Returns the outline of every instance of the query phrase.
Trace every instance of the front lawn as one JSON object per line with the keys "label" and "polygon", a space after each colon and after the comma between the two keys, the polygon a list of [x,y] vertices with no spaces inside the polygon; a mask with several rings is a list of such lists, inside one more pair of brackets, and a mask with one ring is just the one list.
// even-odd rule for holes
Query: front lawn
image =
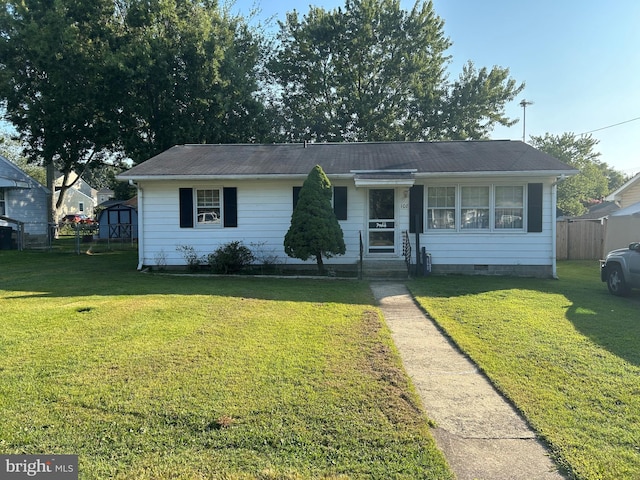
{"label": "front lawn", "polygon": [[343,280],[327,281],[149,275],[135,272],[136,252],[93,250],[92,255],[45,252],[0,252],[0,453],[80,455],[80,479],[181,478],[271,479],[338,478],[451,478],[450,472],[430,435],[427,420],[400,364],[397,354],[366,282]]}
{"label": "front lawn", "polygon": [[513,402],[548,443],[560,462],[581,479],[623,479],[640,478],[640,293],[635,291],[630,298],[612,297],[600,281],[597,262],[561,262],[558,267],[559,280],[516,278],[450,276],[425,278],[411,282],[410,287],[420,304]]}

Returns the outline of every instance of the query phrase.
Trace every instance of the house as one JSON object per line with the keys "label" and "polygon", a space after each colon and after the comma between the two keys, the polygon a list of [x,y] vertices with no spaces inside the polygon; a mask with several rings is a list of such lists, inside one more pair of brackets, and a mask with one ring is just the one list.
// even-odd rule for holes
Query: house
{"label": "house", "polygon": [[640,241],[640,173],[631,178],[616,190],[606,197],[607,200],[616,204],[619,208],[619,210],[610,214],[606,221],[606,228],[603,255],[606,255],[610,251],[619,248],[626,248],[631,242]]}
{"label": "house", "polygon": [[175,146],[119,175],[120,180],[134,182],[138,186],[139,267],[154,266],[159,257],[169,266],[186,264],[177,247],[188,246],[204,257],[230,241],[242,241],[246,246],[256,245],[287,264],[309,263],[287,257],[282,247],[298,192],[311,169],[319,164],[332,182],[334,210],[344,233],[347,254],[329,259],[324,264],[358,264],[361,250],[364,264],[385,266],[401,262],[409,244],[414,256],[419,242],[431,254],[433,271],[493,274],[506,273],[547,277],[556,275],[555,242],[556,183],[557,179],[578,173],[572,168],[523,142],[515,141],[461,141],[457,142],[401,142],[367,143],[190,145]]}
{"label": "house", "polygon": [[114,198],[114,191],[111,189],[104,187],[97,191],[96,195],[97,201],[97,205],[100,205]]}
{"label": "house", "polygon": [[[71,172],[67,183],[74,182],[72,186],[65,191],[62,205],[56,209],[56,218],[58,221],[68,214],[83,214],[89,217],[93,217],[95,208],[98,204],[97,199],[97,190],[91,187],[88,183],[78,176],[75,172]],[[64,177],[62,174],[58,173],[55,180],[55,190],[53,202],[56,206]]]}
{"label": "house", "polygon": [[608,201],[603,198],[598,199],[589,200],[587,207],[587,212],[578,216],[570,216],[558,215],[557,221],[580,222],[582,221],[599,223],[604,224],[610,214],[620,209],[619,205],[612,201]]}
{"label": "house", "polygon": [[606,197],[606,200],[614,202],[621,208],[626,208],[636,203],[640,202],[640,172],[623,184],[623,185]]}
{"label": "house", "polygon": [[21,248],[26,244],[39,243],[46,243],[48,236],[48,197],[50,193],[47,188],[31,177],[14,164],[4,157],[0,155],[0,230],[2,230],[2,241],[0,241],[0,249],[16,247]]}
{"label": "house", "polygon": [[109,200],[99,205],[101,210],[98,217],[99,229],[99,233],[98,237],[101,239],[111,239],[128,240],[137,239],[138,233],[137,196],[129,200]]}

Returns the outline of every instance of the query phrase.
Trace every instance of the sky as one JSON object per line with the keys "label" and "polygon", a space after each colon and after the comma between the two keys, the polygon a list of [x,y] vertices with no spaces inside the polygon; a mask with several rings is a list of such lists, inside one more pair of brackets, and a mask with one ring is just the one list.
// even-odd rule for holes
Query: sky
{"label": "sky", "polygon": [[[506,107],[507,116],[521,120],[512,127],[497,127],[492,134],[493,139],[523,140],[523,108],[519,105],[522,100],[533,103],[526,107],[524,134],[528,142],[530,135],[574,133],[578,135],[590,132],[599,142],[595,150],[601,153],[600,160],[626,175],[640,174],[640,26],[640,2],[636,0],[613,0],[609,3],[598,0],[433,0],[435,13],[444,20],[444,33],[454,43],[447,53],[452,57],[449,67],[450,80],[456,80],[467,61],[472,60],[477,68],[499,66],[509,68],[511,76],[519,83],[526,83],[523,92]],[[265,19],[284,20],[286,12],[296,9],[299,14],[305,14],[311,5],[331,10],[344,5],[344,0],[314,0],[302,2],[294,0],[236,0],[231,10],[248,18],[252,10],[260,10],[254,20]],[[401,0],[402,8],[409,9],[414,5],[413,1]]]}

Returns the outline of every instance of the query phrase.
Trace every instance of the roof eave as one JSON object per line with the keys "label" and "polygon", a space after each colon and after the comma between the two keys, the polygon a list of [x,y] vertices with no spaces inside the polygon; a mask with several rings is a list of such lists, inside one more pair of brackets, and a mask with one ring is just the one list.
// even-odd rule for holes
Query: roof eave
{"label": "roof eave", "polygon": [[580,172],[577,170],[532,170],[528,171],[475,171],[453,172],[421,172],[415,174],[416,178],[430,178],[453,177],[467,177],[471,176],[475,177],[479,176],[484,177],[494,176],[511,177],[558,177],[567,177],[576,175]]}
{"label": "roof eave", "polygon": [[[303,179],[307,178],[308,174],[245,174],[223,175],[130,175],[124,174],[116,177],[119,181],[172,181],[176,180],[183,181],[238,180],[246,180]],[[513,177],[526,176],[551,177],[572,176],[578,174],[579,170],[534,170],[530,171],[474,171],[452,172],[412,172],[416,178],[455,177],[482,176],[496,176]],[[328,177],[334,179],[354,179],[355,172],[335,174],[327,173]]]}
{"label": "roof eave", "polygon": [[613,192],[608,195],[608,196],[604,198],[608,201],[619,201],[622,199],[623,193],[637,182],[640,181],[640,173],[634,176]]}
{"label": "roof eave", "polygon": [[[183,181],[239,180],[262,180],[285,179],[303,179],[307,178],[308,174],[245,174],[223,175],[125,175],[116,175],[116,179],[122,181],[132,181],[136,182],[143,181],[172,181],[176,180]],[[354,176],[350,174],[345,175],[327,175],[333,178],[339,178],[341,177],[350,178]]]}

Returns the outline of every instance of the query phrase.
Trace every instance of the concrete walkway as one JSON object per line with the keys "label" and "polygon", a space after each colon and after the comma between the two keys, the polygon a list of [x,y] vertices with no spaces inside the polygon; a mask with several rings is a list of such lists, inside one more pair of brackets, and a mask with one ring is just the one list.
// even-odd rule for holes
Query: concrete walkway
{"label": "concrete walkway", "polygon": [[513,408],[493,387],[470,360],[459,351],[438,329],[416,304],[405,285],[400,283],[372,282],[371,289],[383,313],[406,370],[418,391],[428,416],[437,426],[432,431],[438,445],[446,457],[458,480],[513,480],[562,479],[546,450],[537,440],[534,433]]}

